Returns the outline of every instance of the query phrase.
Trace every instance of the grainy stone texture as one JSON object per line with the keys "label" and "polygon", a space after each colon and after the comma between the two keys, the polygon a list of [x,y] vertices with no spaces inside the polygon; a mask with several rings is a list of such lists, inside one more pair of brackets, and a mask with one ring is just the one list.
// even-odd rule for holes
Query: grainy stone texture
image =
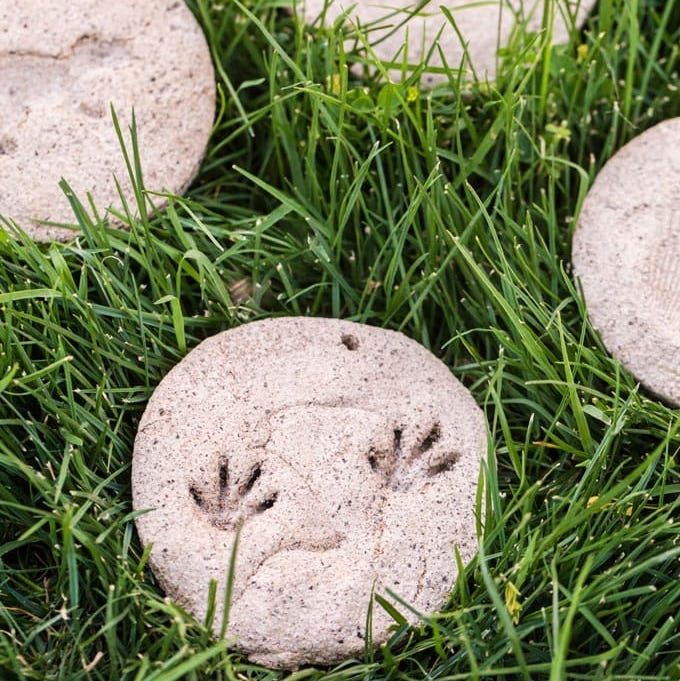
{"label": "grainy stone texture", "polygon": [[36,221],[75,222],[69,203],[58,184],[63,176],[83,202],[90,191],[99,210],[122,206],[112,175],[119,179],[131,208],[136,206],[109,108],[112,103],[126,133],[134,106],[146,188],[181,193],[197,173],[214,118],[214,71],[204,34],[184,2],[169,0],[73,0],[58,2],[0,0],[0,215],[11,218],[37,240],[66,239],[75,236],[72,229],[39,225]]}
{"label": "grainy stone texture", "polygon": [[[344,14],[347,8],[352,8],[348,15],[349,20],[363,28],[377,56],[384,61],[394,61],[400,64],[405,60],[402,47],[408,38],[408,64],[419,64],[438,38],[438,44],[445,57],[444,63],[436,46],[428,64],[433,67],[441,67],[445,64],[452,69],[459,69],[464,55],[463,44],[454,28],[440,9],[442,3],[450,10],[463,40],[467,45],[471,63],[479,77],[494,80],[496,71],[496,55],[499,48],[507,45],[515,29],[517,15],[528,22],[529,31],[542,30],[544,0],[510,0],[503,2],[497,0],[475,3],[468,0],[455,0],[444,4],[439,0],[432,0],[420,11],[409,18],[422,2],[414,0],[370,0],[366,2],[355,2],[351,0],[335,0],[326,9],[324,22],[328,25]],[[324,9],[324,0],[297,0],[296,10],[309,23],[314,23]],[[565,21],[563,13],[556,9],[553,36],[553,43],[567,43],[571,20]],[[576,15],[576,25],[581,26],[596,0],[584,0],[580,2],[569,1],[570,11]],[[434,72],[423,75],[423,83],[431,85],[447,80],[445,76]],[[400,80],[399,69],[391,71],[392,79]],[[465,68],[471,74],[469,62]]]}
{"label": "grainy stone texture", "polygon": [[573,241],[573,265],[575,277],[581,282],[591,322],[600,333],[605,346],[652,392],[680,407],[680,117],[661,123],[639,135],[617,152],[605,165],[598,175],[585,200]]}
{"label": "grainy stone texture", "polygon": [[[209,579],[220,582],[215,630],[219,630],[222,614],[220,603],[237,524],[243,519],[228,634],[255,663],[290,669],[309,663],[330,664],[363,651],[366,615],[373,587],[384,596],[387,587],[425,614],[442,606],[456,578],[454,544],[467,563],[477,551],[474,508],[480,460],[486,448],[485,419],[469,392],[434,355],[402,334],[339,320],[291,317],[254,322],[217,335],[201,343],[165,377],[152,396],[140,424],[134,451],[132,477],[134,509],[155,509],[136,520],[142,543],[154,542],[149,561],[163,589],[199,619],[205,618]],[[374,642],[385,642],[391,620],[377,604],[373,612]]]}

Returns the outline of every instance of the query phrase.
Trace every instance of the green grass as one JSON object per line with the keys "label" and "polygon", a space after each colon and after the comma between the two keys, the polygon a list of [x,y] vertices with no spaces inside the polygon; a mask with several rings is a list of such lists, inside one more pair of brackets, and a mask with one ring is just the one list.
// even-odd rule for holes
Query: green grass
{"label": "green grass", "polygon": [[[574,31],[571,44],[548,49],[540,35],[523,35],[504,53],[498,83],[469,83],[451,70],[448,81],[431,92],[418,89],[418,72],[408,81],[386,85],[365,62],[363,81],[346,67],[355,60],[333,29],[308,31],[282,12],[280,0],[215,3],[200,0],[192,6],[205,25],[221,84],[219,118],[201,173],[186,197],[171,197],[166,213],[132,207],[121,217],[130,231],[109,230],[83,196],[71,201],[81,233],[70,243],[37,246],[19,233],[0,236],[0,679],[218,680],[277,679],[286,675],[251,666],[165,597],[155,583],[134,530],[129,479],[135,429],[147,399],[164,374],[204,337],[252,319],[291,314],[335,316],[400,330],[433,350],[470,389],[487,414],[490,437],[480,555],[462,570],[447,607],[416,629],[397,624],[385,647],[330,670],[305,670],[288,677],[334,681],[400,679],[680,679],[680,536],[679,413],[647,393],[604,349],[591,327],[569,268],[571,234],[585,192],[601,165],[625,142],[658,121],[680,114],[678,43],[680,18],[675,0],[601,0],[583,32]],[[253,286],[250,299],[231,298],[244,278]]]}

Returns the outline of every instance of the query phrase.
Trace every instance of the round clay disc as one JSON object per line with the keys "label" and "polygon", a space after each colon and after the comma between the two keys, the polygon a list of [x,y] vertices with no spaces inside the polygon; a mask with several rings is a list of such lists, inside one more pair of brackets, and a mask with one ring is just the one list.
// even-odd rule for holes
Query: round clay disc
{"label": "round clay disc", "polygon": [[[438,41],[428,62],[431,67],[447,66],[451,69],[460,69],[464,54],[463,43],[467,44],[470,61],[478,77],[494,80],[496,71],[496,57],[498,50],[508,44],[519,19],[527,22],[529,32],[542,30],[544,0],[520,0],[477,2],[458,0],[446,3],[463,40],[441,10],[441,2],[432,0],[416,13],[423,0],[372,0],[365,2],[334,0],[325,8],[325,24],[329,25],[351,8],[347,19],[362,29],[380,61],[404,63],[403,45],[408,42],[407,64],[418,64],[428,55],[433,44]],[[314,23],[324,10],[327,0],[297,0],[296,9],[307,23]],[[566,21],[562,13],[556,9],[552,40],[556,43],[567,43],[571,21]],[[577,26],[581,26],[596,0],[569,2]],[[423,82],[432,85],[448,80],[444,74],[424,73]],[[391,69],[393,79],[400,80],[400,69]],[[470,73],[470,64],[466,61],[465,68]]]}
{"label": "round clay disc", "polygon": [[600,332],[604,345],[652,392],[680,407],[680,118],[673,118],[657,125],[638,136],[616,153],[605,165],[598,175],[585,200],[573,241],[573,267],[575,276],[580,280],[592,325]]}
{"label": "round clay disc", "polygon": [[[181,193],[197,173],[213,123],[215,103],[213,67],[204,34],[184,2],[176,0],[73,0],[58,2],[0,0],[0,215],[15,222],[37,240],[66,240],[76,235],[73,229],[40,224],[44,221],[72,224],[76,221],[68,200],[58,185],[63,177],[87,208],[87,192],[102,215],[107,208],[123,208],[113,176],[119,181],[130,209],[135,213],[136,203],[112,120],[111,105],[115,108],[131,156],[132,150],[128,132],[134,110],[145,187],[149,190]],[[160,207],[164,203],[158,196],[153,202]]]}
{"label": "round clay disc", "polygon": [[[251,660],[271,667],[293,669],[305,664],[331,664],[364,651],[366,618],[373,590],[389,599],[387,588],[423,614],[443,606],[456,578],[455,544],[466,562],[476,553],[475,500],[480,461],[486,447],[485,418],[468,391],[433,354],[400,333],[333,319],[288,317],[255,322],[219,334],[202,342],[163,379],[147,405],[135,443],[132,471],[133,507],[138,511],[152,509],[136,520],[142,544],[153,543],[149,561],[164,591],[201,621],[206,615],[210,579],[218,582],[217,614],[212,628],[221,629],[223,591],[237,528],[242,522],[227,635]],[[385,642],[393,621],[377,603],[373,607],[373,642]],[[412,621],[418,620],[409,609],[396,605]]]}

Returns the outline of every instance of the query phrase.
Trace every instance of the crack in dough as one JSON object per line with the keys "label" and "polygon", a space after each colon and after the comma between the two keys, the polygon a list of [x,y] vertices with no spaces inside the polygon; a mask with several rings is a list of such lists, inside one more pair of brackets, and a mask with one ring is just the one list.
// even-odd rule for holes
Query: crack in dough
{"label": "crack in dough", "polygon": [[[79,52],[87,51],[100,58],[113,55],[114,49],[125,48],[130,43],[130,39],[120,38],[109,39],[97,34],[83,34],[73,43],[67,47],[55,53],[45,52],[39,50],[9,49],[0,50],[0,58],[5,57],[15,59],[31,58],[58,61],[68,60],[77,57]],[[125,55],[129,56],[128,50],[121,50]]]}

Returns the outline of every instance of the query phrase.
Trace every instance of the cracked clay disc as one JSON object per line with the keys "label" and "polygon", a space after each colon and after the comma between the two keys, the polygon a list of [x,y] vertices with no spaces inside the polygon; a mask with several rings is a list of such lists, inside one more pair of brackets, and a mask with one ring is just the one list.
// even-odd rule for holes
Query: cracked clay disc
{"label": "cracked clay disc", "polygon": [[[136,519],[142,544],[152,543],[150,564],[165,592],[202,622],[207,614],[209,580],[218,581],[217,613],[212,628],[219,632],[222,620],[222,597],[237,526],[242,522],[227,635],[253,661],[270,667],[292,669],[307,664],[331,664],[363,652],[366,636],[365,626],[372,590],[386,597],[388,588],[423,614],[442,608],[456,577],[455,545],[466,563],[476,554],[475,499],[480,462],[486,446],[485,418],[469,392],[432,353],[400,333],[334,319],[288,317],[253,322],[204,340],[164,377],[148,403],[135,442],[132,471],[133,506],[138,511],[152,509]],[[392,619],[375,602],[372,634],[375,645],[387,640]],[[410,621],[418,620],[409,609],[396,606]]]}
{"label": "cracked clay disc", "polygon": [[[540,31],[543,23],[544,0],[519,0],[476,2],[465,0],[455,0],[445,3],[456,24],[456,29],[441,10],[442,3],[434,0],[424,3],[420,0],[373,0],[358,3],[350,0],[333,0],[325,10],[325,24],[330,25],[349,9],[347,20],[361,28],[377,57],[384,62],[396,62],[399,66],[391,71],[393,79],[400,80],[400,66],[404,61],[403,45],[408,42],[407,62],[412,65],[420,63],[430,52],[431,47],[436,43],[429,60],[429,66],[441,69],[445,64],[451,69],[459,69],[464,56],[463,43],[467,44],[470,61],[478,77],[494,80],[496,71],[496,56],[499,49],[507,46],[519,21],[527,23],[529,32]],[[327,0],[296,0],[297,12],[309,23],[314,23],[324,10]],[[552,40],[556,44],[568,42],[570,21],[564,19],[564,9],[556,8]],[[596,0],[569,1],[570,13],[575,16],[574,24],[580,28]],[[446,76],[435,72],[423,74],[423,83],[431,85],[448,80]],[[470,64],[466,62],[465,69],[470,72]]]}
{"label": "cracked clay disc", "polygon": [[[214,71],[204,34],[184,2],[175,0],[73,0],[58,2],[0,0],[0,216],[13,220],[37,241],[66,240],[76,235],[73,228],[39,224],[43,221],[74,224],[75,216],[59,183],[63,177],[87,208],[89,192],[101,214],[110,207],[123,209],[114,178],[118,180],[131,211],[135,212],[136,203],[112,120],[111,105],[115,108],[131,156],[133,152],[128,133],[134,107],[145,188],[182,194],[199,169],[214,118]],[[155,196],[154,203],[160,207],[165,201]]]}
{"label": "cracked clay disc", "polygon": [[680,407],[680,117],[663,122],[644,132],[620,149],[605,165],[598,175],[585,200],[573,241],[573,267],[575,276],[580,279],[591,323],[598,330],[607,349],[617,358],[652,392]]}

